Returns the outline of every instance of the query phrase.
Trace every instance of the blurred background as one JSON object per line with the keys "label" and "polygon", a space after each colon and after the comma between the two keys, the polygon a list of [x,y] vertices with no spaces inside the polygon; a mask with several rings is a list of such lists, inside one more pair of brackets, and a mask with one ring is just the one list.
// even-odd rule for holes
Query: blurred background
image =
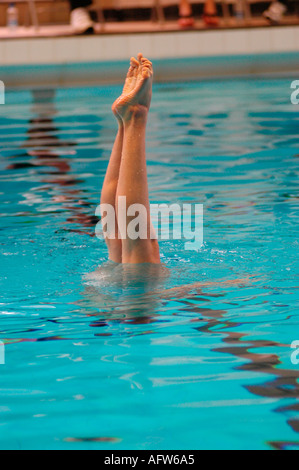
{"label": "blurred background", "polygon": [[223,0],[219,1],[209,0],[68,0],[16,0],[12,2],[8,0],[0,0],[0,37],[15,36],[49,34],[53,35],[86,34],[100,33],[106,31],[115,32],[149,30],[165,30],[239,27],[250,27],[278,25],[293,25],[298,23],[299,17],[299,0],[284,0],[271,2],[262,0]]}

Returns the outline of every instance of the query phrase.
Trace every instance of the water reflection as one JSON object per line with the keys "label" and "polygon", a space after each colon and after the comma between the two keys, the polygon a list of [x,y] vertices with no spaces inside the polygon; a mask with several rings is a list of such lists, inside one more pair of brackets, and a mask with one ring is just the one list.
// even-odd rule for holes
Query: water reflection
{"label": "water reflection", "polygon": [[[234,370],[258,373],[270,378],[261,383],[254,385],[244,385],[247,391],[256,396],[267,398],[299,400],[299,372],[295,370],[280,368],[281,362],[278,354],[273,351],[283,348],[290,348],[289,344],[281,344],[274,341],[264,340],[255,340],[250,338],[250,333],[239,333],[234,330],[244,324],[227,318],[228,312],[214,305],[216,298],[222,297],[225,303],[226,292],[233,284],[236,289],[243,289],[250,280],[239,280],[227,281],[220,284],[199,283],[167,289],[163,288],[162,284],[157,285],[157,278],[148,279],[154,274],[148,271],[149,277],[139,284],[134,296],[131,291],[138,279],[134,276],[142,275],[142,268],[133,268],[128,278],[115,277],[115,283],[122,286],[118,299],[114,296],[104,296],[99,293],[101,283],[103,279],[98,278],[99,286],[90,286],[85,289],[80,305],[93,320],[90,324],[91,328],[104,328],[100,333],[95,333],[96,336],[107,336],[113,333],[105,333],[105,328],[112,322],[127,323],[134,325],[149,323],[154,324],[163,320],[163,309],[167,310],[167,304],[174,300],[180,303],[179,312],[188,312],[190,326],[202,334],[210,334],[214,336],[217,331],[221,333],[223,345],[211,351],[231,355],[242,360],[242,365],[235,366]],[[268,441],[269,446],[278,449],[299,448],[299,442],[277,441]],[[274,411],[284,416],[290,412],[298,416],[299,407],[297,403],[277,407]],[[294,432],[299,432],[299,421],[297,417],[287,419],[287,423]],[[220,288],[217,294],[210,292],[210,287],[216,287]],[[263,353],[253,351],[262,348],[266,351]],[[131,330],[130,335],[139,334]],[[153,330],[146,333],[152,334]]]}
{"label": "water reflection", "polygon": [[[209,201],[210,223],[216,236],[202,257],[207,272],[213,275],[212,271],[221,268],[220,262],[233,269],[232,263],[242,262],[242,269],[264,264],[262,271],[274,277],[276,269],[291,269],[292,263],[287,257],[288,250],[282,255],[281,246],[286,246],[293,234],[295,207],[296,168],[292,162],[295,149],[278,157],[275,152],[248,155],[240,160],[240,153],[275,145],[263,136],[275,134],[282,144],[294,145],[295,125],[282,116],[276,123],[262,113],[250,114],[244,105],[244,115],[249,116],[250,122],[242,121],[245,131],[236,130],[234,121],[229,123],[235,135],[227,133],[229,113],[203,111],[200,117],[197,109],[187,114],[172,113],[170,120],[157,117],[157,125],[161,127],[161,142],[157,142],[157,131],[152,138],[155,154],[151,161],[164,170],[158,173],[154,167],[151,177],[156,179],[154,185],[162,198],[179,192],[198,201],[198,178],[202,178],[204,187],[199,189]],[[25,325],[21,320],[18,329],[4,321],[5,331],[13,343],[21,332],[29,333],[36,338],[18,340],[23,342],[69,340],[73,336],[82,339],[81,324],[72,328],[82,313],[87,316],[87,329],[91,336],[114,336],[116,345],[122,341],[116,335],[145,335],[143,346],[151,347],[150,338],[160,327],[177,325],[176,318],[185,313],[182,323],[185,335],[197,333],[199,343],[203,335],[211,335],[210,345],[218,332],[222,345],[213,351],[230,355],[238,360],[238,366],[228,366],[227,373],[231,372],[229,368],[245,372],[250,385],[243,385],[251,395],[273,399],[280,403],[273,411],[280,414],[294,432],[299,433],[298,407],[299,389],[299,372],[283,367],[278,351],[290,345],[267,340],[277,329],[265,328],[264,339],[255,340],[251,338],[252,324],[248,323],[247,333],[237,333],[238,327],[246,330],[246,323],[231,319],[232,308],[244,306],[244,299],[230,304],[232,289],[241,289],[244,283],[236,280],[233,288],[230,283],[221,284],[211,291],[210,286],[199,283],[174,287],[177,283],[173,271],[171,283],[167,273],[159,273],[146,266],[136,267],[113,265],[108,263],[86,278],[81,298],[73,303],[74,294],[70,303],[78,317],[65,317],[66,305],[62,301],[56,315],[40,315],[35,323],[24,313]],[[58,223],[52,224],[49,230],[76,232],[80,240],[82,235],[94,236],[94,226],[98,220],[94,215],[95,204],[91,199],[91,187],[84,177],[73,174],[77,152],[76,138],[60,138],[59,115],[55,105],[55,92],[51,90],[33,92],[32,117],[28,122],[27,134],[21,147],[23,153],[15,156],[12,164],[7,167],[13,180],[19,171],[33,170],[34,182],[30,190],[33,204],[43,193],[47,197],[41,210],[54,206],[61,215]],[[62,299],[55,294],[61,287],[61,277],[57,274],[49,291],[53,297],[41,298],[37,288],[36,302],[53,303],[53,310]],[[298,442],[268,441],[273,448],[282,449],[298,447]],[[198,141],[206,139],[208,157],[198,160]],[[177,152],[172,155],[168,147],[162,155],[166,130],[174,145],[170,150]],[[152,370],[147,359],[140,381],[147,381]],[[16,296],[21,304],[34,302],[24,291]],[[199,267],[190,270],[190,278],[199,278]],[[251,375],[261,373],[261,378],[253,384]],[[179,152],[179,143],[189,143],[189,147]],[[57,325],[57,335],[44,325]],[[235,251],[226,250],[228,243],[236,243]],[[268,410],[262,410],[260,419],[267,419]],[[224,156],[211,159],[212,150]],[[259,312],[259,321],[267,321],[266,316]],[[74,252],[70,250],[65,258],[75,258]],[[109,327],[113,325],[124,325],[124,330]],[[281,279],[290,278],[285,271],[280,274]],[[200,163],[203,170],[200,174],[196,171]],[[168,253],[175,254],[175,249],[168,247]],[[274,238],[281,244],[277,248],[273,242]],[[275,290],[275,281],[272,277],[271,284]],[[26,181],[27,188],[31,181],[29,176]],[[56,269],[59,274],[61,267],[57,264]],[[171,105],[166,101],[164,110]],[[206,151],[200,146],[201,155]],[[133,356],[139,349],[132,349]],[[280,260],[274,266],[275,257]],[[174,95],[173,106],[177,107]],[[152,325],[142,328],[137,325]],[[23,193],[25,200],[29,193]],[[186,271],[191,265],[185,264]],[[190,156],[194,151],[194,161]],[[207,134],[209,128],[213,134]]]}
{"label": "water reflection", "polygon": [[[207,314],[206,309],[196,308],[196,314],[200,313],[206,321],[205,324],[195,328],[200,333],[206,333],[215,334],[215,331],[220,331],[226,335],[223,340],[224,346],[212,351],[223,353],[228,353],[245,361],[241,366],[234,367],[235,370],[258,372],[273,378],[261,384],[244,386],[249,392],[255,395],[267,398],[288,399],[299,399],[299,372],[294,370],[278,368],[282,363],[277,355],[272,350],[283,348],[290,348],[290,345],[267,340],[254,340],[250,338],[250,334],[238,333],[232,330],[241,325],[236,322],[230,320],[224,315],[228,312],[218,310],[213,311],[213,315]],[[274,411],[281,413],[285,416],[287,412],[293,412],[297,415],[299,408],[297,403],[285,406],[281,406]],[[299,448],[299,442],[274,442],[268,442],[273,448],[284,449],[291,447],[295,447]],[[287,423],[295,432],[299,433],[299,418],[287,419]],[[194,305],[186,299],[186,312],[194,311]],[[254,352],[251,350],[265,348],[265,352],[261,353]],[[198,297],[190,296],[189,299],[198,301]],[[271,348],[272,352],[267,353],[267,348]]]}
{"label": "water reflection", "polygon": [[[27,137],[22,147],[27,150],[16,158],[22,158],[22,162],[14,162],[6,168],[11,171],[30,168],[34,169],[40,182],[46,184],[34,190],[35,195],[39,192],[55,193],[50,201],[56,204],[69,215],[65,221],[69,227],[65,230],[95,236],[94,228],[99,220],[94,214],[94,204],[90,202],[86,191],[78,188],[85,181],[72,174],[71,161],[76,155],[76,142],[60,139],[58,135],[59,129],[54,120],[58,112],[55,106],[55,90],[33,90],[31,112],[33,117],[28,121]],[[34,196],[30,196],[30,203],[34,202]],[[73,228],[74,224],[83,228]],[[85,230],[90,227],[93,230]]]}

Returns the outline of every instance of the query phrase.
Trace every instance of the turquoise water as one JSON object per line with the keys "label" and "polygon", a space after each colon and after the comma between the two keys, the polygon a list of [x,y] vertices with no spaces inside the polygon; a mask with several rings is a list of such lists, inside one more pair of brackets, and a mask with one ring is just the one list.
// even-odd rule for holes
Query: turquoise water
{"label": "turquoise water", "polygon": [[299,448],[299,365],[292,364],[290,343],[298,339],[298,243],[296,236],[298,221],[298,107],[290,104],[290,81],[285,79],[242,80],[156,85],[149,124],[147,147],[151,202],[196,202],[204,205],[204,244],[200,252],[184,251],[184,241],[161,241],[162,258],[170,273],[159,289],[133,288],[108,276],[94,282],[87,277],[107,260],[107,250],[103,242],[94,236],[95,212],[116,129],[109,107],[120,92],[119,86],[79,90],[17,91],[7,93],[5,106],[0,107],[0,200],[1,208],[0,231],[1,261],[0,286],[1,321],[0,338],[5,344],[5,365],[0,365],[0,448],[12,449],[248,449]]}

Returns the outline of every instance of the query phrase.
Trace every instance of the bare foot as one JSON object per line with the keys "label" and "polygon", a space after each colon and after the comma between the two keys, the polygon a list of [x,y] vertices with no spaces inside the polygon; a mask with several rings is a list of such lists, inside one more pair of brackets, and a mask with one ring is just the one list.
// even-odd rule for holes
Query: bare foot
{"label": "bare foot", "polygon": [[134,58],[131,59],[131,64],[127,76],[122,94],[114,103],[112,107],[113,112],[117,118],[122,120],[124,122],[130,120],[133,115],[147,115],[150,106],[152,94],[152,90],[153,72],[152,63],[140,53],[137,60]]}
{"label": "bare foot", "polygon": [[122,124],[122,118],[118,113],[117,104],[120,99],[126,95],[128,95],[135,87],[138,73],[139,63],[134,57],[132,57],[130,62],[130,66],[127,74],[123,90],[121,96],[116,100],[112,106],[112,110],[119,123]]}

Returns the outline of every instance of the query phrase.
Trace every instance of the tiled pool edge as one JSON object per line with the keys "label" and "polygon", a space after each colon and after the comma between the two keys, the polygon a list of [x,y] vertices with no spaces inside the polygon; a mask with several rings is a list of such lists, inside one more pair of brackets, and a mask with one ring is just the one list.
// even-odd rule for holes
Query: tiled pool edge
{"label": "tiled pool edge", "polygon": [[[161,59],[154,60],[155,72],[155,81],[160,82],[207,79],[211,78],[252,76],[281,75],[295,76],[299,78],[299,52],[280,53],[220,56],[206,57],[174,58],[165,60]],[[82,63],[31,65],[0,67],[0,78],[8,88],[87,86],[106,84],[119,83],[126,72],[128,65],[127,61],[110,61]]]}
{"label": "tiled pool edge", "polygon": [[59,64],[85,62],[98,62],[118,60],[127,60],[128,56],[135,55],[140,51],[154,59],[195,57],[199,55],[203,57],[225,55],[266,53],[299,51],[299,26],[271,27],[227,30],[184,31],[170,32],[148,32],[132,34],[106,34],[91,36],[83,36],[40,38],[0,39],[0,62],[1,66],[18,65]]}
{"label": "tiled pool edge", "polygon": [[141,51],[155,61],[156,80],[163,81],[204,78],[222,76],[258,74],[299,72],[299,25],[288,27],[272,27],[230,30],[185,31],[175,32],[102,35],[87,37],[71,37],[12,39],[4,39],[0,41],[0,78],[8,86],[14,87],[86,85],[118,82],[123,75],[130,57]]}

